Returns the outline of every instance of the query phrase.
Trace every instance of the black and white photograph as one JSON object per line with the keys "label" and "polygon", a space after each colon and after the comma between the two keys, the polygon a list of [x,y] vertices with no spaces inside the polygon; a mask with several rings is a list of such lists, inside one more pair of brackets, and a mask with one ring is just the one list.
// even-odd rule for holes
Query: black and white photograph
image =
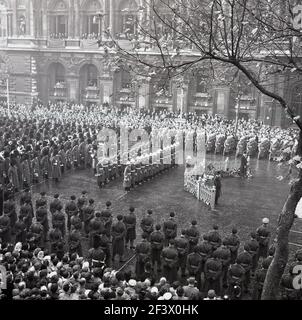
{"label": "black and white photograph", "polygon": [[245,300],[302,300],[302,0],[0,0],[0,303],[10,302],[11,308],[21,300],[35,300],[53,302],[59,300],[100,300],[100,315],[122,315],[128,318],[176,314],[188,317],[198,315],[200,304],[207,305],[207,300],[237,301],[238,305]]}

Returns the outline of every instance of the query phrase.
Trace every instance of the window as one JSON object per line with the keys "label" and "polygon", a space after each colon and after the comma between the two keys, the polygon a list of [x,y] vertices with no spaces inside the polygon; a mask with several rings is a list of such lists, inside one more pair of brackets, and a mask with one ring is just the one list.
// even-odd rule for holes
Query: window
{"label": "window", "polygon": [[90,65],[88,66],[87,75],[88,75],[87,78],[87,83],[88,81],[87,85],[90,86],[94,86],[96,87],[98,82],[97,79],[97,77],[98,73],[96,67],[92,65]]}
{"label": "window", "polygon": [[302,101],[302,85],[300,84],[293,88],[292,95],[292,108],[295,114],[301,115],[302,113],[302,107],[301,109]]}
{"label": "window", "polygon": [[122,3],[120,7],[120,28],[119,32],[124,36],[127,38],[131,37],[137,33],[138,17],[137,15],[138,7],[135,1],[128,0],[123,2]]}
{"label": "window", "polygon": [[5,38],[8,36],[7,23],[8,25],[7,16],[7,10],[5,2],[1,1],[0,2],[0,38]]}
{"label": "window", "polygon": [[59,1],[53,9],[50,16],[50,37],[52,38],[59,39],[63,39],[68,37],[68,9],[64,1]]}

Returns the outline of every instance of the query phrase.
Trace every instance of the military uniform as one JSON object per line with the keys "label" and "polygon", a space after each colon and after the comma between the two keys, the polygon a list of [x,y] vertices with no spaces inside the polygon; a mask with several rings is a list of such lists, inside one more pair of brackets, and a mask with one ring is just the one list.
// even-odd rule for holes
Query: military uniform
{"label": "military uniform", "polygon": [[235,263],[238,255],[238,251],[240,244],[240,240],[237,234],[231,234],[231,235],[227,237],[226,242],[227,240],[227,247],[230,249],[231,253],[231,259],[230,263],[233,264]]}
{"label": "military uniform", "polygon": [[60,243],[61,245],[63,241],[63,237],[61,231],[57,228],[50,230],[49,235],[50,247],[51,253],[57,253],[60,248]]}
{"label": "military uniform", "polygon": [[15,225],[15,227],[16,243],[20,242],[25,244],[27,236],[27,231],[26,224],[24,222],[22,216],[20,219],[20,216]]}
{"label": "military uniform", "polygon": [[88,235],[89,231],[90,220],[91,221],[93,219],[94,215],[94,208],[90,205],[83,208],[83,212],[84,230],[85,234]]}
{"label": "military uniform", "polygon": [[28,232],[30,227],[31,226],[33,217],[32,213],[32,209],[30,205],[29,204],[25,204],[20,207],[20,214],[23,218],[24,223],[25,223],[27,230]]}
{"label": "military uniform", "polygon": [[48,213],[46,207],[40,207],[36,212],[36,216],[37,222],[41,223],[42,227],[43,225],[44,235],[44,240],[46,240],[46,236],[49,230],[48,215]]}
{"label": "military uniform", "polygon": [[4,248],[5,246],[5,245],[11,242],[11,225],[9,216],[7,214],[3,214],[5,215],[0,216],[0,238],[3,245]]}
{"label": "military uniform", "polygon": [[101,211],[101,219],[104,225],[105,231],[106,229],[106,233],[109,238],[111,237],[112,223],[112,215],[109,209],[108,209]]}
{"label": "military uniform", "polygon": [[150,260],[151,246],[149,242],[145,239],[143,239],[142,242],[138,243],[135,250],[136,252],[136,269],[135,267],[136,278],[139,280],[145,280],[141,278],[144,271],[145,265]]}
{"label": "military uniform", "polygon": [[105,254],[101,247],[97,247],[99,248],[93,248],[89,249],[88,254],[88,260],[90,260],[93,268],[99,268],[103,266],[105,262]]}
{"label": "military uniform", "polygon": [[32,248],[38,248],[38,247],[43,249],[44,247],[44,230],[42,224],[38,222],[31,224],[31,226],[29,232],[30,244]]}
{"label": "military uniform", "polygon": [[254,272],[257,269],[259,256],[259,244],[257,240],[256,239],[252,239],[246,242],[246,243],[249,247],[250,248],[249,252],[252,257],[252,266],[251,270]]}
{"label": "military uniform", "polygon": [[69,252],[70,254],[75,253],[77,253],[81,258],[82,256],[82,251],[81,238],[81,234],[79,230],[75,229],[76,230],[71,231],[69,235]]}
{"label": "military uniform", "polygon": [[104,226],[100,218],[101,217],[94,217],[94,218],[90,220],[89,229],[89,241],[90,247],[93,247],[94,245],[94,239],[95,235],[101,235],[101,234],[104,230]]}
{"label": "military uniform", "polygon": [[231,254],[230,249],[223,245],[214,251],[213,256],[214,257],[218,259],[219,259],[222,264],[222,280],[223,286],[227,287],[227,274],[231,259]]}
{"label": "military uniform", "polygon": [[15,224],[17,220],[17,216],[15,202],[14,203],[13,199],[10,199],[6,201],[5,201],[3,205],[3,210],[4,214],[7,214],[10,220],[10,224],[12,232],[14,232],[15,226]]}
{"label": "military uniform", "polygon": [[68,201],[65,207],[65,212],[67,216],[67,226],[70,233],[71,227],[71,219],[72,217],[78,210],[77,206],[74,200]]}
{"label": "military uniform", "polygon": [[100,248],[102,249],[105,254],[105,262],[106,266],[110,266],[111,264],[111,257],[110,244],[110,240],[107,236],[105,232],[104,232],[100,235],[99,240]]}
{"label": "military uniform", "polygon": [[204,291],[207,292],[211,289],[215,290],[215,293],[219,296],[221,295],[222,287],[222,264],[218,259],[210,258],[206,261],[204,269],[205,277],[205,282]]}
{"label": "military uniform", "polygon": [[173,247],[168,247],[164,248],[161,255],[162,259],[163,271],[163,275],[167,280],[169,283],[173,283],[177,278],[178,262],[178,254],[177,250]]}
{"label": "military uniform", "polygon": [[211,230],[213,231],[209,231],[209,233],[207,235],[208,240],[212,247],[214,252],[219,246],[220,248],[222,241],[220,234],[217,230]]}
{"label": "military uniform", "polygon": [[66,229],[65,216],[62,211],[56,211],[53,215],[52,220],[52,224],[54,228],[58,228],[61,232],[62,233],[62,237],[64,238]]}
{"label": "military uniform", "polygon": [[200,235],[200,234],[196,226],[192,225],[189,229],[186,230],[186,235],[189,242],[189,253],[192,253],[194,248],[198,243],[198,242]]}
{"label": "military uniform", "polygon": [[284,300],[300,300],[301,298],[301,289],[299,290],[295,290],[294,286],[293,288],[294,279],[296,276],[297,275],[287,274],[283,274],[280,284],[281,290],[281,299]]}
{"label": "military uniform", "polygon": [[125,216],[124,215],[123,221],[126,227],[126,239],[125,237],[126,247],[128,244],[129,241],[131,250],[133,247],[133,243],[136,238],[136,218],[134,213],[130,213]]}
{"label": "military uniform", "polygon": [[231,264],[228,270],[228,294],[231,299],[235,299],[237,297],[234,297],[234,287],[236,286],[240,287],[241,290],[242,288],[245,275],[245,270],[240,264],[236,263],[235,264]]}
{"label": "military uniform", "polygon": [[82,220],[80,218],[78,213],[74,215],[71,218],[71,230],[77,230],[81,231],[82,229]]}
{"label": "military uniform", "polygon": [[257,236],[257,240],[259,244],[259,258],[262,257],[264,258],[267,257],[268,253],[269,244],[270,234],[269,230],[265,227],[264,226],[260,226],[256,231]]}
{"label": "military uniform", "polygon": [[187,267],[188,273],[190,277],[194,277],[196,280],[199,288],[201,288],[201,270],[203,261],[201,256],[197,253],[197,249],[195,247],[195,252],[190,253],[187,257]]}
{"label": "military uniform", "polygon": [[161,271],[161,252],[163,248],[164,244],[164,234],[160,231],[155,231],[150,234],[151,249],[151,261],[154,269],[155,263],[157,263],[157,267],[158,271]]}
{"label": "military uniform", "polygon": [[201,269],[201,273],[205,272],[204,271],[204,266],[207,259],[211,257],[212,253],[212,247],[207,241],[203,241],[195,247],[199,255],[201,256],[202,260]]}
{"label": "military uniform", "polygon": [[189,251],[189,242],[184,235],[179,236],[181,237],[175,239],[175,246],[178,252],[178,263],[179,267],[181,270],[182,276],[184,277],[186,272],[187,258]]}
{"label": "military uniform", "polygon": [[42,207],[47,207],[47,199],[43,196],[40,197],[40,198],[36,200],[36,210],[37,210]]}
{"label": "military uniform", "polygon": [[252,257],[249,252],[245,251],[241,253],[240,253],[237,258],[237,263],[241,265],[245,270],[244,284],[244,288],[246,292],[250,283],[250,271],[252,267]]}
{"label": "military uniform", "polygon": [[154,230],[154,222],[153,218],[149,215],[148,215],[144,217],[141,222],[141,228],[143,232],[147,235],[147,239],[150,240],[150,236],[151,234]]}
{"label": "military uniform", "polygon": [[168,220],[164,222],[163,226],[163,230],[165,237],[165,243],[166,247],[168,245],[170,240],[175,239],[177,235],[177,224],[173,218],[169,218]]}
{"label": "military uniform", "polygon": [[125,243],[126,229],[125,225],[122,221],[118,221],[113,224],[112,225],[111,231],[112,235],[112,257],[114,260],[115,255],[119,255],[122,258],[124,254]]}
{"label": "military uniform", "polygon": [[54,199],[54,200],[50,202],[50,210],[51,214],[54,214],[57,210],[58,207],[62,207],[62,202],[57,198]]}
{"label": "military uniform", "polygon": [[253,300],[260,300],[263,288],[264,283],[267,273],[267,269],[262,268],[257,270],[256,269],[255,275],[253,293]]}

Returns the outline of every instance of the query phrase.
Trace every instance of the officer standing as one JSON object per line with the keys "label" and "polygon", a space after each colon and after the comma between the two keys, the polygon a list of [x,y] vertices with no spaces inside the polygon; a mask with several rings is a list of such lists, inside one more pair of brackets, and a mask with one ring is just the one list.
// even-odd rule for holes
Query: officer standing
{"label": "officer standing", "polygon": [[229,296],[231,300],[241,298],[241,293],[243,286],[244,278],[245,274],[245,270],[241,265],[236,262],[233,264],[231,264],[229,268],[227,278],[228,276],[228,296]]}
{"label": "officer standing", "polygon": [[69,253],[71,254],[76,253],[80,256],[78,257],[82,257],[82,251],[81,238],[81,234],[79,230],[75,229],[69,233],[69,237],[68,241],[69,247]]}
{"label": "officer standing", "polygon": [[59,198],[60,196],[59,194],[55,194],[54,197],[53,201],[50,202],[50,211],[52,215],[56,212],[58,206],[62,206],[62,204]]}
{"label": "officer standing", "polygon": [[218,258],[214,257],[207,259],[204,269],[205,278],[205,282],[204,291],[207,292],[211,289],[215,290],[216,294],[219,296],[221,295],[222,287],[222,264]]}
{"label": "officer standing", "polygon": [[90,247],[93,247],[93,240],[95,236],[96,235],[100,236],[103,230],[104,230],[104,226],[101,219],[101,213],[96,211],[95,216],[90,222],[89,229],[89,243]]}
{"label": "officer standing", "polygon": [[44,235],[43,237],[44,241],[46,241],[48,232],[49,230],[48,215],[47,208],[43,206],[40,206],[36,211],[36,218],[37,222],[41,223],[41,224],[43,227],[43,231]]}
{"label": "officer standing", "polygon": [[9,244],[11,241],[11,226],[10,219],[7,213],[3,213],[2,217],[1,215],[0,218],[0,237],[3,249],[7,244]]}
{"label": "officer standing", "polygon": [[146,233],[148,241],[150,241],[150,236],[151,234],[154,230],[154,221],[152,217],[153,210],[147,210],[147,216],[143,217],[142,221],[141,222],[141,228],[144,234],[145,233]]}
{"label": "officer standing", "polygon": [[172,238],[169,242],[169,246],[163,249],[161,254],[163,266],[163,275],[167,280],[169,283],[173,283],[177,278],[178,262],[178,253],[174,246],[174,241]]}
{"label": "officer standing", "polygon": [[254,272],[256,271],[258,265],[259,251],[259,244],[257,240],[256,241],[257,236],[255,232],[253,232],[250,234],[251,238],[246,243],[250,249],[249,252],[252,257],[252,266],[251,271]]}
{"label": "officer standing", "polygon": [[268,229],[269,219],[267,218],[265,218],[261,221],[263,222],[262,226],[261,226],[256,230],[257,238],[259,245],[259,258],[266,258],[268,254],[269,243],[270,237],[270,232]]}
{"label": "officer standing", "polygon": [[135,273],[138,280],[145,280],[142,277],[145,267],[145,264],[150,261],[151,247],[150,243],[147,240],[147,235],[143,233],[142,236],[142,241],[136,245],[135,252],[136,250],[136,264]]}
{"label": "officer standing", "polygon": [[181,273],[182,277],[185,277],[186,275],[187,255],[188,257],[189,251],[189,242],[187,238],[186,237],[186,230],[182,230],[181,232],[181,236],[175,239],[175,246],[178,252],[178,265],[181,270]]}
{"label": "officer standing", "polygon": [[197,221],[195,220],[194,219],[191,223],[191,227],[186,230],[186,236],[189,242],[189,253],[192,253],[194,248],[198,243],[198,242],[200,235],[200,234],[197,228]]}
{"label": "officer standing", "polygon": [[190,277],[194,277],[197,282],[197,283],[200,290],[202,286],[201,283],[201,275],[202,261],[202,257],[199,255],[198,250],[198,246],[194,247],[193,252],[188,255],[187,258],[187,268],[189,276]]}
{"label": "officer standing", "polygon": [[118,256],[119,260],[119,262],[123,262],[124,253],[125,245],[126,229],[125,225],[122,220],[123,220],[123,216],[122,215],[118,215],[117,217],[117,221],[116,222],[112,224],[111,232],[112,236],[112,260],[114,261],[115,256]]}
{"label": "officer standing", "polygon": [[244,290],[247,294],[250,281],[250,272],[252,268],[252,262],[253,264],[252,257],[249,252],[250,250],[249,246],[246,243],[244,246],[244,251],[239,254],[237,258],[237,263],[241,265],[244,269],[245,270],[244,283],[243,281],[244,286]]}
{"label": "officer standing", "polygon": [[207,235],[207,238],[209,242],[212,247],[213,252],[214,251],[219,247],[221,246],[222,240],[218,230],[220,228],[216,225],[213,225],[213,230],[209,231]]}
{"label": "officer standing", "polygon": [[53,228],[57,228],[61,231],[63,239],[65,236],[65,232],[66,228],[65,217],[64,213],[62,211],[62,205],[58,205],[57,208],[57,209],[53,215],[52,220],[52,222]]}
{"label": "officer standing", "polygon": [[69,233],[71,230],[71,218],[78,210],[76,202],[76,198],[73,194],[70,198],[70,199],[65,206],[65,212],[67,216],[67,226]]}
{"label": "officer standing", "polygon": [[135,209],[134,207],[130,207],[129,209],[129,213],[125,216],[124,215],[123,221],[126,227],[126,240],[125,238],[126,244],[125,246],[127,249],[129,241],[130,243],[130,248],[131,250],[134,249],[134,241],[136,238],[136,222]]}
{"label": "officer standing", "polygon": [[157,273],[161,272],[161,252],[164,246],[164,235],[161,231],[161,225],[157,224],[155,227],[155,231],[151,233],[150,237],[151,247],[151,260],[153,268],[154,270],[155,268],[155,264],[157,264]]}
{"label": "officer standing", "polygon": [[230,250],[231,252],[231,259],[230,263],[233,264],[235,263],[238,255],[238,251],[240,244],[240,240],[237,234],[238,233],[237,228],[233,228],[230,236],[228,236],[226,240],[227,240],[226,244]]}

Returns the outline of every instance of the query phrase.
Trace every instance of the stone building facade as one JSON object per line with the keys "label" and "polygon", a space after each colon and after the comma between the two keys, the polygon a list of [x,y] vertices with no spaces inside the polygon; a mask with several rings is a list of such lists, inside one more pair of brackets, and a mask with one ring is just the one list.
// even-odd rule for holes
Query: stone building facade
{"label": "stone building facade", "polygon": [[[156,76],[142,79],[134,79],[125,71],[109,67],[105,60],[108,53],[103,45],[109,39],[105,32],[108,28],[117,41],[126,43],[128,34],[137,34],[135,20],[140,18],[142,12],[140,0],[0,0],[0,99],[6,100],[8,83],[10,103],[32,103],[37,97],[45,103],[52,101],[71,101],[87,104],[100,104],[107,103],[118,106],[132,106],[138,108],[177,110],[188,112],[194,111],[198,113],[219,114],[229,118],[235,118],[237,112],[240,117],[259,119],[271,125],[287,125],[285,116],[275,104],[248,85],[244,93],[239,96],[230,86],[211,79],[205,81],[200,74],[186,74],[181,81],[181,87],[172,79],[168,85],[168,91],[163,94],[158,93],[155,88]],[[285,78],[272,80],[275,92],[282,92],[301,110],[300,95],[302,83],[298,78],[293,84]],[[152,57],[152,48],[146,52]],[[240,107],[236,112],[236,105]]]}

